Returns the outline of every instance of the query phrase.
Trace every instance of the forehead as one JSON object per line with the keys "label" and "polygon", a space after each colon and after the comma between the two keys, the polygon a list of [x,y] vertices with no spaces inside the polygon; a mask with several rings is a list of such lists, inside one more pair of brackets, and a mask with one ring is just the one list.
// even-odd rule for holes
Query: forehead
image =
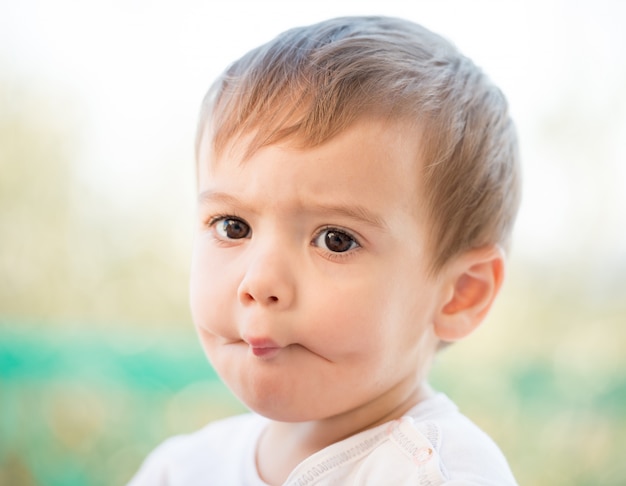
{"label": "forehead", "polygon": [[[243,165],[255,159],[254,155],[268,146],[273,146],[303,154],[322,151],[329,147],[341,147],[350,151],[357,149],[370,142],[383,150],[377,152],[395,153],[397,161],[407,166],[404,168],[408,170],[414,169],[421,170],[424,150],[423,141],[423,131],[417,122],[413,120],[406,121],[402,119],[382,119],[378,117],[364,116],[351,123],[348,127],[330,137],[317,141],[303,130],[295,130],[293,134],[282,137],[277,142],[265,144],[257,140],[255,131],[242,132],[233,136],[222,146],[216,148],[214,136],[215,132],[208,119],[198,136],[196,154],[198,169],[202,167],[210,171],[223,164]],[[383,161],[389,157],[380,157],[381,167]]]}
{"label": "forehead", "polygon": [[[313,147],[303,148],[289,141],[260,148],[249,157],[245,157],[246,149],[245,140],[232,143],[218,155],[214,152],[208,136],[201,144],[198,163],[198,186],[201,193],[225,193],[254,199],[253,203],[260,203],[270,205],[289,199],[303,205],[316,204],[328,206],[357,204],[381,213],[396,207],[414,214],[420,206],[419,174],[421,165],[419,132],[408,124],[370,119],[362,119],[324,143]],[[388,215],[380,214],[384,219]]]}

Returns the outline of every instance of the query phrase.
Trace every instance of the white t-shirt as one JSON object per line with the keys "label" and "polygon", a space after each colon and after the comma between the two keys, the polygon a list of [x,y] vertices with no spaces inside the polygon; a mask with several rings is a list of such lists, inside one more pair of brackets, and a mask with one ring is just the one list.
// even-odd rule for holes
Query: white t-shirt
{"label": "white t-shirt", "polygon": [[[414,407],[402,418],[362,432],[330,446],[308,457],[294,469],[284,484],[290,486],[331,485],[455,485],[498,486],[517,485],[502,452],[489,437],[458,411],[455,405],[443,394],[437,394]],[[256,444],[268,420],[255,414],[247,414],[215,422],[194,433],[168,439],[150,454],[128,486],[267,486],[258,475],[255,462]]]}

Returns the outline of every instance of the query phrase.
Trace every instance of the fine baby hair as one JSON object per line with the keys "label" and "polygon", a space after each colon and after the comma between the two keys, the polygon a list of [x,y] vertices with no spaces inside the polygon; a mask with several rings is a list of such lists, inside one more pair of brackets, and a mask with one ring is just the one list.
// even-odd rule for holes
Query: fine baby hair
{"label": "fine baby hair", "polygon": [[424,202],[432,232],[433,271],[438,270],[452,257],[466,250],[497,242],[507,249],[520,198],[517,138],[504,96],[472,61],[463,55],[447,40],[417,24],[399,18],[365,17],[333,19],[310,26],[291,29],[270,42],[251,51],[229,67],[210,89],[202,106],[197,139],[197,147],[204,136],[211,137],[214,149],[218,155],[231,143],[244,139],[248,156],[261,147],[287,140],[304,148],[321,144],[356,121],[367,116],[407,122],[415,127],[415,136],[421,137]]}

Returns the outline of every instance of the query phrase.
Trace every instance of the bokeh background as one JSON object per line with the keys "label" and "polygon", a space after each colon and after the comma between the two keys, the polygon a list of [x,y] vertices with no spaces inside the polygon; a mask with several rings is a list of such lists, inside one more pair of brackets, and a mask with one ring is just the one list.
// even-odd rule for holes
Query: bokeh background
{"label": "bokeh background", "polygon": [[112,485],[126,483],[148,452],[169,435],[191,431],[211,420],[244,410],[216,378],[196,341],[187,307],[187,282],[194,210],[193,138],[199,102],[212,79],[233,59],[288,27],[346,14],[383,14],[407,17],[445,35],[483,67],[507,94],[521,137],[525,181],[524,198],[504,293],[482,328],[466,341],[441,353],[432,376],[435,386],[445,391],[502,446],[521,485],[626,485],[626,192],[626,3],[617,0],[475,1],[386,1],[246,2],[111,0],[107,2],[0,0],[0,485]]}

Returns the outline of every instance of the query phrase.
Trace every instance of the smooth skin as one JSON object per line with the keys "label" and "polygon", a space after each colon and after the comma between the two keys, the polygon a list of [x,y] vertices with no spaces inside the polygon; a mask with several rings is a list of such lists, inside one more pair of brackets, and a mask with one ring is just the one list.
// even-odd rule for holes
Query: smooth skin
{"label": "smooth skin", "polygon": [[191,280],[191,313],[206,354],[221,378],[248,407],[272,420],[256,448],[259,474],[268,484],[281,484],[298,463],[318,450],[358,432],[401,416],[430,393],[425,379],[440,339],[455,340],[474,330],[490,306],[503,278],[503,253],[495,246],[475,250],[456,258],[434,277],[429,273],[429,226],[421,210],[419,139],[405,124],[363,119],[321,146],[303,150],[286,143],[262,148],[244,161],[237,145],[216,159],[207,140],[202,141],[199,156],[198,227],[194,245]]}

